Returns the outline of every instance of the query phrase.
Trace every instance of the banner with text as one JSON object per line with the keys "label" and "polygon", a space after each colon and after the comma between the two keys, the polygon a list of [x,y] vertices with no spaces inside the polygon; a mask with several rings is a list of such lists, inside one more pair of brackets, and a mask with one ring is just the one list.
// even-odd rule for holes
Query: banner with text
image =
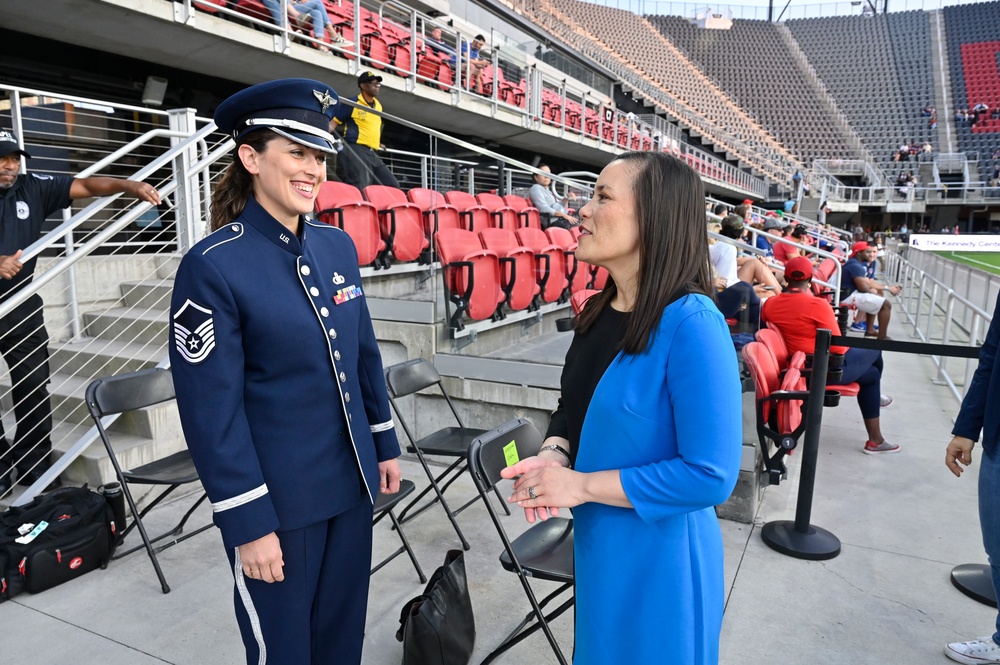
{"label": "banner with text", "polygon": [[994,252],[1000,252],[1000,235],[965,235],[935,234],[912,234],[909,238],[909,245],[914,248],[927,251]]}

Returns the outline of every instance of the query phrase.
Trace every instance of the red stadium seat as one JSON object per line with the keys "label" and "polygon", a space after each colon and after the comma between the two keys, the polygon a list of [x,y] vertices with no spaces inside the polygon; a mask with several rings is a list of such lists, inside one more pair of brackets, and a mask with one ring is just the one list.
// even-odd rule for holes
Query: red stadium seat
{"label": "red stadium seat", "polygon": [[[768,348],[759,342],[751,342],[743,347],[742,352],[745,363],[754,381],[756,402],[756,425],[759,442],[771,484],[778,484],[786,471],[783,458],[795,448],[805,427],[801,412],[802,399],[808,397],[808,392],[797,390],[805,384],[798,369],[786,373],[784,384],[779,378],[776,361]],[[776,445],[776,451],[772,454],[770,448],[771,441]],[[793,408],[798,410],[798,416],[792,413]]]}
{"label": "red stadium seat", "polygon": [[559,227],[551,227],[544,232],[551,243],[563,248],[566,264],[566,274],[571,293],[581,291],[587,288],[591,279],[588,268],[577,260],[576,255],[577,243],[570,231]]}
{"label": "red stadium seat", "polygon": [[522,197],[514,195],[507,195],[502,198],[506,204],[514,210],[517,215],[519,227],[527,227],[541,229],[541,223],[540,214],[536,207],[532,206],[530,201]]}
{"label": "red stadium seat", "polygon": [[422,209],[425,233],[431,238],[438,230],[445,228],[462,228],[458,209],[454,206],[447,203],[443,195],[434,190],[421,188],[413,188],[407,193],[408,200]]}
{"label": "red stadium seat", "polygon": [[504,300],[504,294],[501,288],[501,275],[498,257],[495,252],[483,248],[479,236],[474,233],[460,229],[441,229],[435,236],[435,242],[441,263],[447,302],[456,309],[450,314],[449,325],[453,330],[464,329],[463,314],[473,320],[483,320],[497,315],[499,306]]}
{"label": "red stadium seat", "polygon": [[396,259],[403,262],[413,261],[422,258],[429,262],[429,256],[421,256],[429,247],[429,241],[424,233],[423,214],[419,207],[409,202],[402,191],[392,187],[380,185],[369,185],[364,190],[365,198],[377,208],[381,224],[382,234],[388,248]]}
{"label": "red stadium seat", "polygon": [[486,228],[479,232],[480,239],[484,248],[494,251],[498,256],[502,269],[503,276],[501,285],[504,293],[507,306],[514,311],[537,308],[536,297],[541,291],[535,276],[535,255],[531,249],[519,245],[513,232],[504,229]]}
{"label": "red stadium seat", "polygon": [[778,367],[779,371],[785,370],[788,366],[790,355],[788,349],[782,336],[777,330],[769,328],[760,328],[755,335],[755,339],[769,348],[774,356]]}
{"label": "red stadium seat", "polygon": [[586,303],[592,296],[597,295],[601,291],[593,289],[586,289],[584,290],[575,292],[571,296],[570,301],[572,309],[575,315],[578,315],[583,309]]}
{"label": "red stadium seat", "polygon": [[473,195],[459,191],[449,191],[444,195],[447,202],[458,209],[463,226],[466,230],[477,231],[490,227],[490,214],[487,208],[481,205]]}
{"label": "red stadium seat", "polygon": [[546,302],[555,302],[561,300],[569,284],[566,275],[565,256],[562,248],[550,242],[544,232],[531,228],[521,228],[516,231],[518,242],[523,246],[532,250],[535,255],[535,263],[536,279],[541,289],[542,300]]}
{"label": "red stadium seat", "polygon": [[315,203],[315,210],[318,219],[344,230],[353,240],[358,252],[358,263],[362,266],[375,264],[377,268],[382,266],[382,254],[386,248],[386,243],[382,240],[379,229],[379,219],[377,210],[374,205],[364,200],[358,189],[345,183],[328,181],[321,184]]}
{"label": "red stadium seat", "polygon": [[489,193],[481,193],[476,196],[477,202],[489,211],[491,220],[491,227],[513,230],[517,228],[518,224],[517,214],[515,210],[505,203],[503,198],[495,194]]}
{"label": "red stadium seat", "polygon": [[603,290],[606,286],[609,276],[607,269],[601,266],[592,266],[592,280],[590,286],[595,289]]}

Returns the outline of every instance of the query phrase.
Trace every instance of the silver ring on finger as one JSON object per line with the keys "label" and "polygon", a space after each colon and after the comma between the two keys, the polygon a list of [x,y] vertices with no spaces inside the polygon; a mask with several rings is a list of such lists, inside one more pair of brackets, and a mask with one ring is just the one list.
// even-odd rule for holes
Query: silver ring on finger
{"label": "silver ring on finger", "polygon": [[535,500],[536,499],[535,488],[534,486],[529,486],[528,489],[528,494],[531,500]]}

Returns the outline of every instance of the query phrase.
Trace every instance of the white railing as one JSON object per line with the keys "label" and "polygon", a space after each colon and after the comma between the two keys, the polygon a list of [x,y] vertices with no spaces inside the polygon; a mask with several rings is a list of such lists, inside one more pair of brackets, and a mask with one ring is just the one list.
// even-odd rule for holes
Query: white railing
{"label": "white railing", "polygon": [[[896,308],[912,328],[911,337],[927,342],[974,347],[981,346],[993,316],[991,310],[1000,286],[1000,277],[944,258],[934,254],[907,247],[905,257],[895,250],[886,251],[885,279],[903,286]],[[947,386],[957,401],[962,401],[977,365],[977,360],[931,355],[938,370],[934,383]]]}

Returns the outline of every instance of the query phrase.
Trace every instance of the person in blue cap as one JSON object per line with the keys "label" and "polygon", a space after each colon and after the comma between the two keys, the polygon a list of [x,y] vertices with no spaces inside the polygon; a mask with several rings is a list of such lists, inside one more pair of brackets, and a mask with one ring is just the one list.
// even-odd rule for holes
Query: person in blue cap
{"label": "person in blue cap", "polygon": [[395,493],[399,488],[398,443],[391,418],[381,359],[359,275],[356,249],[346,232],[308,219],[336,140],[327,130],[339,97],[327,84],[307,79],[286,79],[253,86],[226,99],[215,112],[216,125],[236,141],[234,157],[212,195],[211,234],[187,252],[178,269],[172,298],[170,357],[182,425],[191,454],[210,500],[234,574],[236,612],[249,663],[277,662],[285,665],[354,664],[361,663],[371,552],[373,504],[379,492]]}

